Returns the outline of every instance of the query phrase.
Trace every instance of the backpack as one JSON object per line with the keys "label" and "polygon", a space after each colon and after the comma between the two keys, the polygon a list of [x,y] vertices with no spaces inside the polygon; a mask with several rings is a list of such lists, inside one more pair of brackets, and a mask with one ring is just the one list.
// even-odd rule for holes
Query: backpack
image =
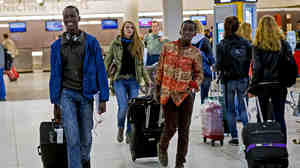
{"label": "backpack", "polygon": [[288,43],[284,42],[282,42],[281,58],[281,62],[279,66],[279,80],[282,86],[285,87],[290,87],[296,83],[296,79],[298,75],[298,68],[295,60],[292,54],[292,52],[291,48]]}
{"label": "backpack", "polygon": [[243,41],[234,39],[236,40],[227,40],[223,42],[225,42],[224,49],[223,53],[225,53],[225,57],[223,60],[223,71],[222,78],[225,80],[233,80],[242,78],[248,76],[250,61],[250,59],[248,55],[248,51],[249,47],[248,44],[243,42]]}

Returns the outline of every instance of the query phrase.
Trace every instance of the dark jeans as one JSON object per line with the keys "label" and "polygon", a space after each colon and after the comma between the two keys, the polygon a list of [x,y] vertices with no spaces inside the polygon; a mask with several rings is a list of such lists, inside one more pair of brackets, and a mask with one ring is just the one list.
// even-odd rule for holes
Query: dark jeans
{"label": "dark jeans", "polygon": [[[270,90],[269,95],[261,96],[258,97],[259,99],[260,104],[263,117],[264,121],[269,120],[275,119],[278,123],[280,123],[282,131],[284,134],[286,141],[287,139],[287,133],[285,119],[285,103],[287,95],[287,89],[285,88],[279,88],[277,89],[271,89],[271,92]],[[259,115],[257,118],[259,119]],[[271,102],[271,106],[270,105]]]}
{"label": "dark jeans", "polygon": [[211,78],[207,77],[205,77],[203,83],[202,82],[200,89],[201,87],[201,93],[200,91],[201,95],[201,104],[204,104],[204,100],[208,97],[209,90],[211,85]]}
{"label": "dark jeans", "polygon": [[194,99],[195,99],[194,95],[189,95],[182,103],[180,106],[176,106],[171,98],[169,99],[168,103],[163,106],[163,108],[165,115],[165,125],[161,136],[160,143],[160,150],[166,153],[169,145],[169,142],[172,138],[176,132],[176,128],[178,128],[178,142],[177,146],[176,165],[180,165],[184,163],[186,161],[185,158],[187,154],[188,149],[189,137],[189,130],[191,122],[191,118],[193,109]]}
{"label": "dark jeans", "polygon": [[235,101],[235,95],[237,95],[238,109],[239,107],[238,111],[240,112],[240,117],[242,122],[244,126],[248,123],[248,118],[247,113],[244,102],[245,94],[245,92],[248,87],[248,83],[249,79],[248,78],[244,78],[242,79],[236,80],[232,80],[228,81],[225,85],[225,97],[226,111],[225,116],[226,114],[226,119],[232,138],[237,138],[238,134],[236,124],[236,120]]}
{"label": "dark jeans", "polygon": [[159,59],[160,55],[149,55],[148,53],[147,57],[146,66],[148,66],[152,65],[157,62],[159,61]]}

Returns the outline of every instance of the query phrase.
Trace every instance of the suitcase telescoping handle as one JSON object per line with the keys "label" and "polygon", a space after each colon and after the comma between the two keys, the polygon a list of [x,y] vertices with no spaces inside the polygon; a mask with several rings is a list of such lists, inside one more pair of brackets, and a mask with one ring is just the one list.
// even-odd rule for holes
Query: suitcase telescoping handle
{"label": "suitcase telescoping handle", "polygon": [[[259,105],[259,100],[257,96],[255,96],[255,99],[256,109],[258,113],[260,120],[257,121],[259,122],[260,121],[265,122],[263,120],[263,116],[261,110],[260,103]],[[250,121],[251,115],[250,113],[251,113],[248,108],[248,105],[246,97],[242,100],[244,100],[244,103],[248,114],[248,118]]]}

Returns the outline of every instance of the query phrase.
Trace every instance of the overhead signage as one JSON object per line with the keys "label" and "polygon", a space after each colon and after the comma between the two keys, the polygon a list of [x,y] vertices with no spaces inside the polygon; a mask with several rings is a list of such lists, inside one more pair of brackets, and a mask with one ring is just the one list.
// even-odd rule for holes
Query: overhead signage
{"label": "overhead signage", "polygon": [[203,16],[190,16],[190,19],[193,21],[197,21],[201,22],[202,25],[207,25],[207,17],[202,15]]}
{"label": "overhead signage", "polygon": [[63,26],[61,21],[46,21],[45,24],[45,30],[48,31],[61,31],[63,30]]}
{"label": "overhead signage", "polygon": [[103,19],[101,22],[102,28],[103,30],[108,29],[118,29],[118,20],[116,19]]}
{"label": "overhead signage", "polygon": [[215,0],[215,4],[224,3],[240,2],[257,2],[257,0]]}
{"label": "overhead signage", "polygon": [[22,22],[12,22],[14,23],[9,23],[9,31],[12,32],[26,32],[26,23]]}

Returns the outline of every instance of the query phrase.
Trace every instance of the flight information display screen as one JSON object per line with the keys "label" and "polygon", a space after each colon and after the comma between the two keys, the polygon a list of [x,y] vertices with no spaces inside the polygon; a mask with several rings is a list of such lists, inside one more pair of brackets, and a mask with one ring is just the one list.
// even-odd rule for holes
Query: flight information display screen
{"label": "flight information display screen", "polygon": [[12,22],[14,23],[9,23],[9,31],[12,32],[26,32],[26,23],[22,22]]}
{"label": "flight information display screen", "polygon": [[45,30],[48,31],[61,31],[63,30],[63,26],[61,21],[46,21],[45,24]]}
{"label": "flight information display screen", "polygon": [[190,16],[190,19],[193,21],[197,21],[201,22],[202,25],[207,25],[207,17],[205,16]]}
{"label": "flight information display screen", "polygon": [[101,21],[102,29],[106,30],[104,29],[118,29],[118,20],[116,19],[104,19]]}
{"label": "flight information display screen", "polygon": [[138,23],[139,21],[139,27],[142,28],[150,28],[152,25],[152,18],[139,18]]}

